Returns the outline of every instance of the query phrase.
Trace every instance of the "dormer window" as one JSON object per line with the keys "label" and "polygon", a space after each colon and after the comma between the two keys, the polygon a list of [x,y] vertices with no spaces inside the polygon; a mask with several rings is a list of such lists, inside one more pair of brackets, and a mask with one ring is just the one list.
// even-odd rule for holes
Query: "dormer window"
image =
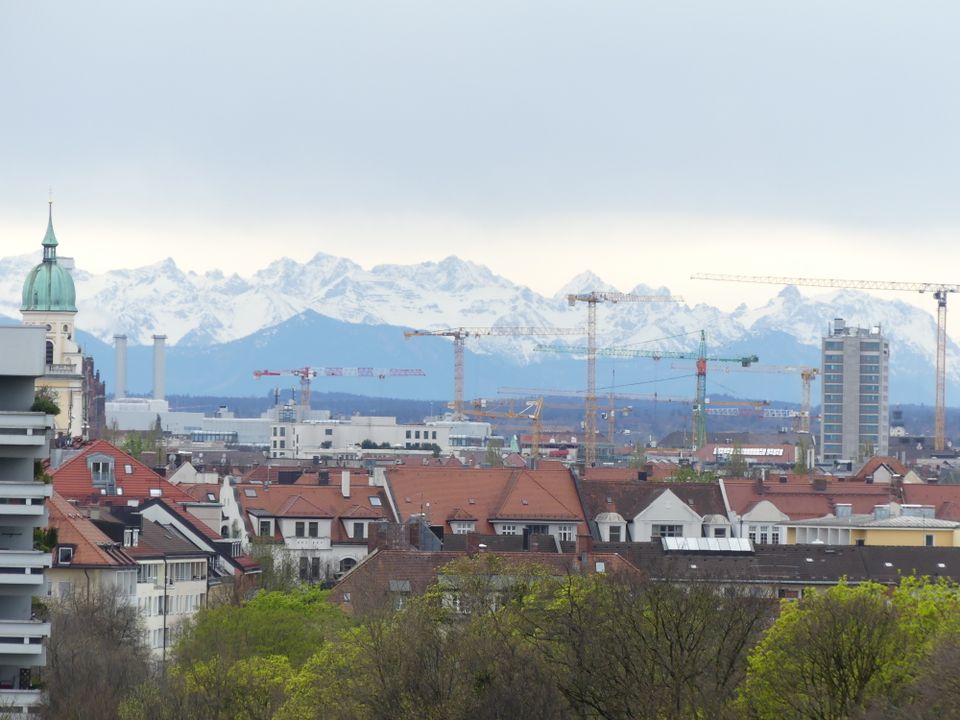
{"label": "dormer window", "polygon": [[114,462],[112,457],[101,453],[90,457],[87,462],[91,475],[91,479],[93,487],[108,490],[102,494],[111,494],[116,485],[114,473]]}
{"label": "dormer window", "polygon": [[58,554],[57,561],[59,565],[67,565],[71,564],[73,558],[74,550],[74,546],[59,546],[57,549]]}

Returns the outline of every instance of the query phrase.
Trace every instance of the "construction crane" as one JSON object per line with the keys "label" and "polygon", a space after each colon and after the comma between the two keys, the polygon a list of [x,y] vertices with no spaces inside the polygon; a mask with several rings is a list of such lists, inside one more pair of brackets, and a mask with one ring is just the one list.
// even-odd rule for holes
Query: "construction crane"
{"label": "construction crane", "polygon": [[[801,403],[801,410],[787,415],[778,415],[775,417],[788,417],[796,419],[796,430],[801,433],[810,433],[811,405],[811,384],[819,373],[819,368],[804,366],[772,365],[760,365],[747,367],[735,367],[727,366],[720,368],[717,372],[733,373],[800,374],[802,386]],[[671,363],[671,369],[692,369],[687,366],[677,363]],[[765,415],[765,417],[774,417],[774,415]]]}
{"label": "construction crane", "polygon": [[[696,391],[693,410],[693,429],[694,451],[702,448],[706,442],[705,414],[706,396],[706,376],[707,362],[734,362],[746,367],[760,360],[756,355],[737,357],[715,357],[706,355],[705,331],[701,330],[699,347],[696,353],[681,351],[647,350],[626,348],[593,348],[593,352],[597,355],[625,358],[636,358],[643,357],[655,359],[696,359]],[[581,347],[562,347],[539,345],[535,349],[543,351],[583,354],[588,349]]]}
{"label": "construction crane", "polygon": [[[615,400],[649,400],[655,403],[662,402],[689,404],[693,401],[688,398],[679,398],[664,396],[657,393],[645,394],[611,392],[607,394],[609,401],[609,405],[606,411],[600,414],[602,419],[606,419],[608,441],[613,443],[615,434],[615,427],[617,412]],[[579,390],[545,389],[510,387],[498,387],[498,394],[528,396],[537,395],[545,397],[567,397],[584,398],[587,391]],[[545,403],[545,407],[552,408],[558,407],[553,403]],[[656,413],[656,406],[653,412]]]}
{"label": "construction crane", "polygon": [[518,327],[502,326],[500,327],[464,327],[433,330],[416,330],[404,332],[404,338],[429,336],[452,337],[454,346],[454,395],[453,404],[454,418],[461,421],[464,417],[464,354],[465,338],[472,336],[539,336],[582,335],[584,330],[577,328],[568,328]]}
{"label": "construction crane", "polygon": [[311,396],[311,379],[319,376],[328,377],[366,377],[382,379],[389,377],[424,376],[424,370],[417,368],[384,368],[362,367],[307,367],[288,370],[258,370],[253,373],[255,378],[268,377],[297,377],[300,381],[300,394],[299,398],[300,414],[300,419],[305,419],[310,408]]}
{"label": "construction crane", "polygon": [[945,382],[946,360],[946,314],[948,294],[960,292],[960,285],[940,283],[860,280],[825,279],[767,276],[732,275],[708,273],[696,273],[691,275],[691,279],[757,283],[784,285],[826,287],[871,290],[882,290],[905,291],[924,293],[930,292],[937,303],[936,389],[935,410],[934,450],[941,451],[945,448]]}
{"label": "construction crane", "polygon": [[614,292],[593,291],[588,293],[574,294],[567,294],[568,306],[575,306],[577,302],[588,303],[587,344],[587,390],[585,398],[585,418],[584,423],[585,445],[585,465],[590,468],[596,461],[596,305],[601,302],[618,303],[628,302],[632,303],[645,302],[683,302],[683,298],[678,296],[662,295],[644,296]]}
{"label": "construction crane", "polygon": [[482,417],[508,419],[525,418],[532,421],[531,460],[537,460],[540,455],[540,441],[542,429],[541,420],[541,415],[544,402],[542,398],[526,401],[524,409],[517,412],[512,410],[500,411],[487,410],[488,401],[484,399],[477,399],[472,402],[472,408],[465,411],[467,414]]}

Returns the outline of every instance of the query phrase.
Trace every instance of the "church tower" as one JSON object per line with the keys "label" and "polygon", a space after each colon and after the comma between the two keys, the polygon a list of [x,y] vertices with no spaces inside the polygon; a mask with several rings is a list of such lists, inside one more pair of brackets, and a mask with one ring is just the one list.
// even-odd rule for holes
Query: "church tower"
{"label": "church tower", "polygon": [[60,408],[60,414],[56,416],[56,430],[67,438],[84,436],[83,357],[74,339],[75,319],[77,312],[75,286],[67,266],[57,259],[58,242],[52,227],[52,200],[49,204],[48,226],[42,242],[43,259],[28,275],[23,285],[21,312],[24,325],[44,326],[46,331],[45,351],[45,375],[37,380],[37,389],[46,388],[51,392]]}

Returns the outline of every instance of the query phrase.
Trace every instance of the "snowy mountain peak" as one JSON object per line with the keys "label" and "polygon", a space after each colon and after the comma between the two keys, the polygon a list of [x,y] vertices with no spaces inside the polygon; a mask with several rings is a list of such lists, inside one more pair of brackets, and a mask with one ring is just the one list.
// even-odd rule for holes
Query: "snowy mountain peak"
{"label": "snowy mountain peak", "polygon": [[573,278],[569,281],[554,294],[554,299],[565,301],[568,295],[573,294],[579,294],[593,292],[620,292],[617,288],[607,283],[590,270],[586,270]]}

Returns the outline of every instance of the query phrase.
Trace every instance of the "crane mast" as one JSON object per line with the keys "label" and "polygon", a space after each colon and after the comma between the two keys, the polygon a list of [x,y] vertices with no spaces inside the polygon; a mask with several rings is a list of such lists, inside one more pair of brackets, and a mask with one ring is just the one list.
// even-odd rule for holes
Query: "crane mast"
{"label": "crane mast", "polygon": [[585,398],[584,432],[585,464],[588,468],[596,464],[596,413],[597,409],[596,386],[596,305],[601,302],[617,303],[626,302],[683,302],[683,298],[678,296],[660,295],[644,296],[615,292],[592,291],[587,293],[571,294],[567,295],[568,305],[572,307],[578,302],[588,303],[587,346],[587,392]]}
{"label": "crane mast", "polygon": [[464,407],[464,360],[465,338],[472,336],[537,336],[582,335],[584,330],[577,328],[553,328],[522,326],[495,326],[493,327],[463,327],[432,330],[413,330],[404,332],[405,338],[430,336],[449,337],[453,338],[454,356],[454,387],[453,412],[455,420],[463,420],[465,416]]}
{"label": "crane mast", "polygon": [[[696,396],[694,401],[693,422],[694,450],[702,448],[706,442],[705,418],[707,362],[737,362],[746,368],[760,359],[755,355],[736,357],[711,357],[706,355],[705,331],[701,330],[698,351],[694,353],[679,351],[648,350],[612,347],[608,348],[593,348],[594,355],[628,358],[646,357],[658,360],[666,358],[677,359],[696,359]],[[544,345],[537,345],[536,350],[551,352],[584,354],[589,348],[573,346],[560,347]]]}
{"label": "crane mast", "polygon": [[945,447],[945,391],[947,294],[960,292],[960,285],[943,283],[834,279],[799,278],[795,277],[735,275],[708,273],[696,273],[691,275],[691,279],[786,285],[842,288],[872,290],[884,290],[932,293],[937,305],[936,388],[935,406],[934,451],[942,451]]}

